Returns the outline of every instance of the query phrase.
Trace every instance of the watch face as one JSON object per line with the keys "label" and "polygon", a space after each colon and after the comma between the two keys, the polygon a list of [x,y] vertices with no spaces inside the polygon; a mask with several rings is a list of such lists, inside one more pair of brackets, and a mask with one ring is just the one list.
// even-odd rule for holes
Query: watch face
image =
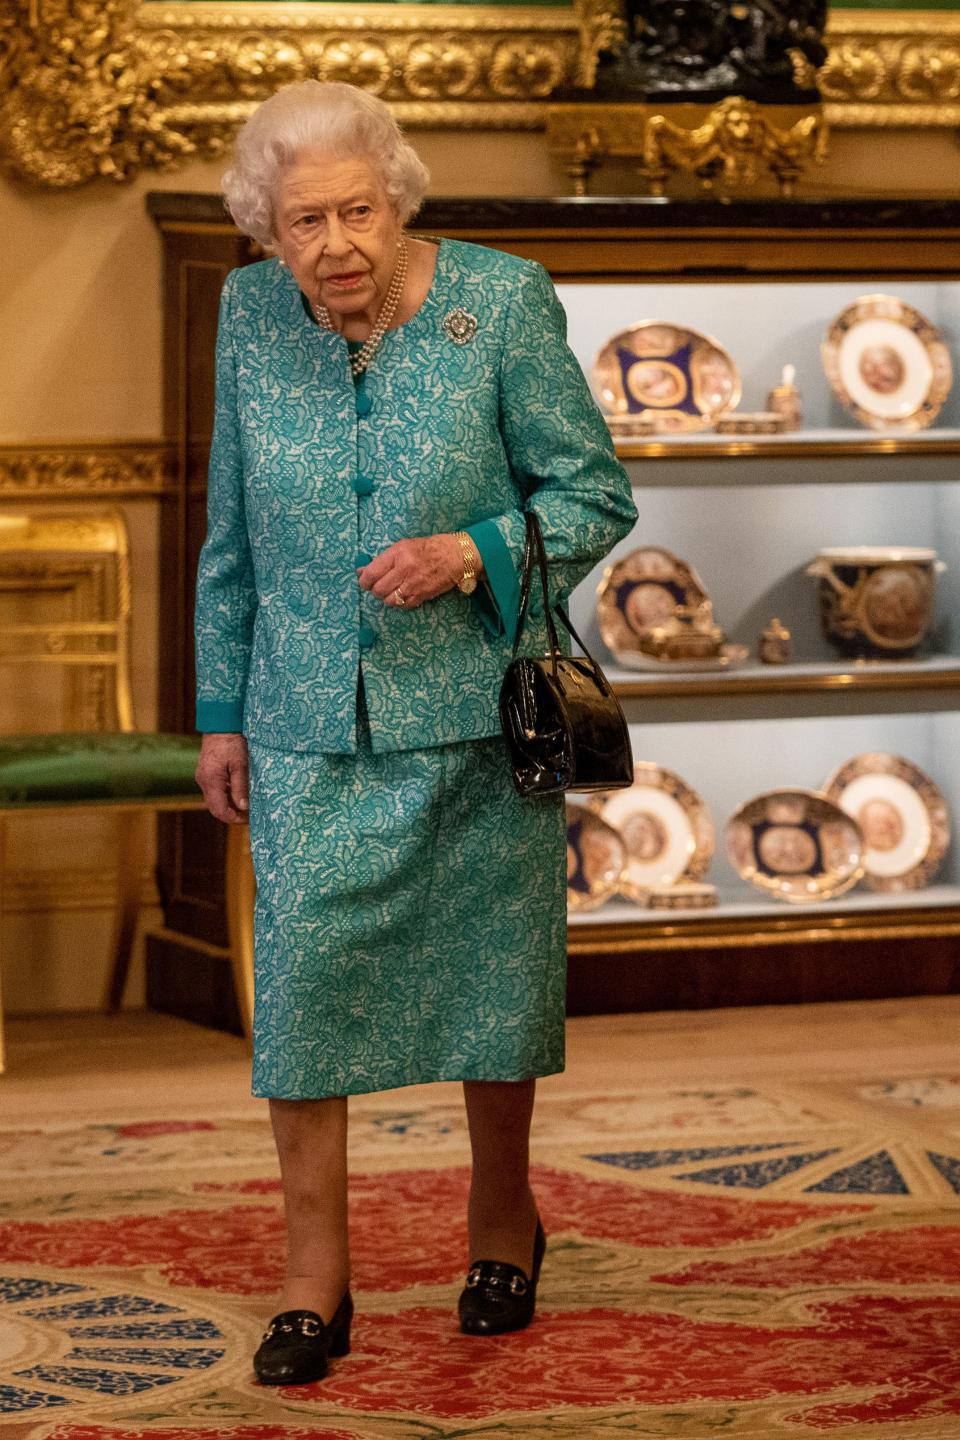
{"label": "watch face", "polygon": [[477,589],[477,581],[475,576],[471,575],[469,576],[464,576],[458,584],[460,591],[465,594],[471,594]]}

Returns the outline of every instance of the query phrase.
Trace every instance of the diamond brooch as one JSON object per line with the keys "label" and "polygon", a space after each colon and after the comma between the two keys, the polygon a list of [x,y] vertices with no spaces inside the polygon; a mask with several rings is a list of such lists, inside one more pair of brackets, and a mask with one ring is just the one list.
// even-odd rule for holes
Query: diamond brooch
{"label": "diamond brooch", "polygon": [[449,339],[458,345],[464,345],[472,341],[477,331],[478,325],[477,318],[462,308],[457,308],[448,314],[443,321],[443,327]]}

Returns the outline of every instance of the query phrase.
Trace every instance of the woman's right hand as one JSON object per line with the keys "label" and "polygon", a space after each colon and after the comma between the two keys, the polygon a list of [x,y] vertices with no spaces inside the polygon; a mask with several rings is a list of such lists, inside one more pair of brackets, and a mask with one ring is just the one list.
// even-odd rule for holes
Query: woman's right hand
{"label": "woman's right hand", "polygon": [[240,733],[209,733],[204,735],[195,777],[203,793],[207,808],[216,818],[226,823],[246,823],[248,819],[249,787],[248,752],[246,738]]}

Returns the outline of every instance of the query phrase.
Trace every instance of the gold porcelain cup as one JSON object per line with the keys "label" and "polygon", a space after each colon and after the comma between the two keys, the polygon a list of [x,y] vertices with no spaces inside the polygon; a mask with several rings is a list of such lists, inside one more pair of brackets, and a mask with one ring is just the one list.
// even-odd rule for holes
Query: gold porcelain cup
{"label": "gold porcelain cup", "polygon": [[825,547],[807,567],[806,574],[818,579],[821,624],[826,638],[844,657],[867,659],[908,658],[916,653],[926,637],[933,620],[936,576],[946,568],[933,549],[918,547],[861,547]]}

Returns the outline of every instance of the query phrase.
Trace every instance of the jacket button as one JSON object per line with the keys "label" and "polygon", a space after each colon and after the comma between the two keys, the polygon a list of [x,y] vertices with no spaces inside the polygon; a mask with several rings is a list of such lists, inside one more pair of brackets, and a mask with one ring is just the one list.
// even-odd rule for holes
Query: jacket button
{"label": "jacket button", "polygon": [[353,486],[354,492],[358,495],[370,495],[375,487],[372,480],[368,475],[358,474],[353,481]]}
{"label": "jacket button", "polygon": [[358,416],[363,417],[368,416],[373,407],[372,401],[369,395],[364,391],[359,391],[356,396],[356,412]]}
{"label": "jacket button", "polygon": [[374,643],[376,638],[376,634],[373,628],[368,625],[363,625],[359,628],[358,635],[359,646],[364,649],[370,648]]}
{"label": "jacket button", "polygon": [[355,560],[357,568],[364,567],[371,563],[372,557],[367,551],[359,550],[356,554]]}

